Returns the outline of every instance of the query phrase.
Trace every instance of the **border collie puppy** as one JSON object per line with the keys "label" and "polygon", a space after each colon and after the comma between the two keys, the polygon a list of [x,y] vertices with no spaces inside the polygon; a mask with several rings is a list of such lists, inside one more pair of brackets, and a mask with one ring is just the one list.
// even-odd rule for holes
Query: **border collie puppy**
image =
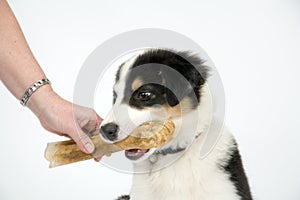
{"label": "border collie puppy", "polygon": [[252,199],[247,179],[235,139],[225,126],[218,130],[216,142],[206,157],[200,159],[200,151],[208,134],[211,134],[216,122],[213,122],[212,113],[213,104],[209,89],[206,81],[208,77],[208,67],[204,65],[204,61],[190,52],[177,52],[165,49],[149,49],[134,56],[119,67],[116,77],[113,93],[114,97],[112,110],[102,123],[100,129],[101,137],[107,142],[113,143],[124,139],[137,127],[146,121],[165,120],[172,120],[176,127],[172,139],[162,147],[155,149],[138,149],[126,150],[124,154],[126,158],[132,160],[134,169],[133,184],[129,195],[121,196],[117,200],[248,200]]}

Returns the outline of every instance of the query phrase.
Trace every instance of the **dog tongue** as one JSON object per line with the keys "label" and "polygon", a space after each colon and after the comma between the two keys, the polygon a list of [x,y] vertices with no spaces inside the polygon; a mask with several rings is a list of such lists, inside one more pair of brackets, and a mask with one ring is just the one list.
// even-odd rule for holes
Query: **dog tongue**
{"label": "dog tongue", "polygon": [[136,160],[143,156],[144,154],[148,152],[148,149],[130,149],[132,150],[127,150],[125,151],[125,155],[128,159],[132,160]]}

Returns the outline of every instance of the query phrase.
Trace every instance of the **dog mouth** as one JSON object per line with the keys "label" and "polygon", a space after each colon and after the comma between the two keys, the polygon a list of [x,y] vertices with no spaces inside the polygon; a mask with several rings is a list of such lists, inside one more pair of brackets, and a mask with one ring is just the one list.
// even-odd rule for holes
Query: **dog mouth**
{"label": "dog mouth", "polygon": [[128,158],[130,160],[136,160],[140,158],[150,150],[148,149],[132,149],[128,150],[125,150],[125,154],[126,158]]}

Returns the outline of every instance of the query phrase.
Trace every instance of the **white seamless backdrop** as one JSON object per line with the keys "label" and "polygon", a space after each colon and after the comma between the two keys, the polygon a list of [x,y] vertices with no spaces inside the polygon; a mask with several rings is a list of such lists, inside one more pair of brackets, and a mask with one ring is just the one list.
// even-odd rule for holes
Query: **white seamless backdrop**
{"label": "white seamless backdrop", "polygon": [[[134,29],[150,27],[168,29],[184,34],[198,43],[208,54],[215,64],[223,81],[226,98],[226,123],[234,133],[238,141],[246,170],[255,199],[288,200],[300,200],[300,161],[299,157],[300,135],[299,123],[300,105],[299,85],[300,47],[300,2],[296,0],[268,1],[219,1],[215,0],[199,1],[139,1],[87,1],[36,1],[30,0],[24,1],[8,0],[19,21],[32,50],[58,93],[67,99],[72,100],[74,84],[80,67],[89,54],[104,41],[115,35]],[[25,199],[36,200],[70,199],[74,200],[87,199],[114,199],[117,195],[129,193],[132,175],[119,173],[92,161],[88,161],[49,170],[43,154],[47,142],[63,139],[43,130],[34,115],[27,109],[22,107],[1,83],[0,87],[1,99],[1,124],[2,128],[0,143],[0,200],[21,200]],[[97,101],[95,108],[100,115],[104,117],[111,104],[111,86],[114,74],[110,73],[107,84],[99,86],[103,94]]]}

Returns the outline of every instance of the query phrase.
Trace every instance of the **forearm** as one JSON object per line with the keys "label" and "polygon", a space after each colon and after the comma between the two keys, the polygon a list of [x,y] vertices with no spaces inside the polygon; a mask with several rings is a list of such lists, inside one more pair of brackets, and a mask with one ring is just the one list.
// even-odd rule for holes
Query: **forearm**
{"label": "forearm", "polygon": [[[46,77],[43,71],[34,57],[27,43],[19,25],[13,13],[5,0],[0,0],[0,76],[1,80],[16,98],[20,99],[28,88],[37,81]],[[81,149],[83,151],[90,154],[94,151],[94,146],[91,140],[82,129],[89,131],[87,132],[93,131],[98,127],[102,120],[95,112],[94,110],[76,105],[63,99],[53,91],[50,85],[46,84],[37,89],[30,97],[26,105],[26,106],[32,110],[39,119],[43,127],[47,130],[60,135],[66,135],[73,138]]]}
{"label": "forearm", "polygon": [[43,71],[34,57],[28,45],[17,21],[14,15],[9,6],[5,0],[0,0],[0,76],[1,80],[15,97],[18,99],[20,99],[26,90],[35,82],[45,77],[45,75]]}

